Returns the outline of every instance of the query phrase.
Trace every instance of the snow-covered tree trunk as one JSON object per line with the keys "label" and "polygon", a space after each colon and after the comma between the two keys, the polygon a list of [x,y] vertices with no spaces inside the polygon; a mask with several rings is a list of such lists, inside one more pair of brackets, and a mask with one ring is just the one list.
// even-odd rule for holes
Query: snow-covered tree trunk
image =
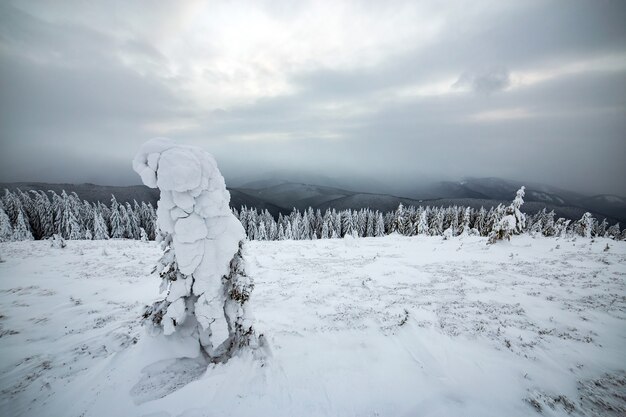
{"label": "snow-covered tree trunk", "polygon": [[163,280],[162,289],[167,289],[167,295],[165,299],[148,308],[145,315],[167,335],[180,332],[183,336],[196,336],[205,353],[214,361],[228,360],[239,348],[246,346],[257,346],[258,341],[253,328],[248,306],[248,300],[253,287],[252,279],[245,274],[243,254],[244,229],[229,207],[230,196],[214,159],[210,154],[196,147],[179,145],[167,139],[157,138],[144,143],[133,162],[133,167],[147,186],[160,189],[161,194],[157,210],[158,227],[164,235],[164,254],[160,262],[159,272]]}

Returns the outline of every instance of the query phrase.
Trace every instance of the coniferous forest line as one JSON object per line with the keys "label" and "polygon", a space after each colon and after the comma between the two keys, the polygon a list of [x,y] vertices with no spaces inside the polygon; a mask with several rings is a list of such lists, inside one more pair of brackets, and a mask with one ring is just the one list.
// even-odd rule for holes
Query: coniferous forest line
{"label": "coniferous forest line", "polygon": [[[242,207],[232,211],[242,223],[249,240],[307,240],[349,237],[377,237],[395,233],[406,236],[422,235],[451,237],[461,235],[490,236],[502,229],[509,207],[501,205],[490,209],[455,206],[448,207],[424,206],[400,206],[396,210],[385,213],[368,209],[354,210],[327,210],[323,212],[310,208],[301,212],[295,209],[288,215],[279,214],[277,220],[267,210],[259,211],[255,208]],[[26,192],[6,190],[0,200],[0,241],[40,240],[50,238],[56,235],[69,240],[86,239],[94,240],[113,239],[155,240],[159,234],[156,228],[156,209],[149,203],[119,203],[113,195],[110,205],[82,201],[76,193],[33,191]],[[620,230],[619,222],[610,226],[606,220],[599,222],[588,213],[576,221],[556,217],[553,211],[547,213],[545,209],[533,215],[525,215],[517,224],[517,233],[528,233],[546,236],[571,236],[604,237],[620,240],[626,240],[626,229]]]}

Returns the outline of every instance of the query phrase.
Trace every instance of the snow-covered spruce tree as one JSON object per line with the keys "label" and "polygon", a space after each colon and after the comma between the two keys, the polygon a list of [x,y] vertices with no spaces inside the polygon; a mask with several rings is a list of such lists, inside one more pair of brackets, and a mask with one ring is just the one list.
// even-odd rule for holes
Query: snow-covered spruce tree
{"label": "snow-covered spruce tree", "polygon": [[606,237],[606,236],[608,225],[606,218],[601,221],[603,222],[598,222],[596,223],[596,227],[594,232],[595,236],[600,237]]}
{"label": "snow-covered spruce tree", "polygon": [[3,201],[4,209],[6,213],[9,217],[12,225],[12,227],[16,228],[19,213],[22,212],[22,208],[20,200],[12,193],[7,189],[5,189],[5,193],[2,200]]}
{"label": "snow-covered spruce tree", "polygon": [[40,221],[42,228],[42,239],[50,237],[54,234],[55,229],[54,224],[54,214],[53,207],[50,201],[47,196],[43,191],[40,191],[37,193],[39,197],[37,198]]}
{"label": "snow-covered spruce tree", "polygon": [[617,240],[621,237],[620,228],[619,223],[615,223],[615,224],[609,227],[606,234],[606,237]]}
{"label": "snow-covered spruce tree", "polygon": [[93,212],[94,219],[93,224],[94,222],[94,234],[93,238],[96,240],[105,240],[109,239],[109,236],[105,221],[100,212],[95,206]]}
{"label": "snow-covered spruce tree", "polygon": [[30,197],[29,193],[25,193],[18,188],[16,191],[17,196],[21,203],[27,225],[34,239],[37,240],[41,239],[42,234],[39,214],[37,210],[36,202]]}
{"label": "snow-covered spruce tree", "polygon": [[471,209],[470,207],[466,207],[464,211],[461,227],[461,235],[466,236],[471,234],[470,232],[471,226],[470,228],[471,214]]}
{"label": "snow-covered spruce tree", "polygon": [[577,235],[590,238],[595,235],[594,234],[597,222],[590,212],[585,212],[581,218],[581,219],[574,223],[574,230]]}
{"label": "snow-covered spruce tree", "polygon": [[110,237],[115,239],[118,238],[123,238],[125,233],[125,227],[120,209],[124,207],[119,205],[115,197],[112,194],[110,213]]}
{"label": "snow-covered spruce tree", "polygon": [[[9,217],[4,210],[2,203],[0,201],[0,242],[6,242],[12,240],[13,230]],[[618,231],[619,234],[619,228]]]}
{"label": "snow-covered spruce tree", "polygon": [[381,213],[377,211],[376,214],[375,226],[375,230],[374,235],[377,237],[381,237],[385,236],[385,228],[384,219],[382,213]]}
{"label": "snow-covered spruce tree", "polygon": [[246,275],[243,258],[244,229],[229,207],[230,196],[214,159],[210,154],[196,147],[184,146],[163,138],[157,138],[144,143],[133,162],[133,167],[147,186],[160,189],[160,198],[157,210],[157,224],[164,236],[163,243],[164,251],[158,270],[162,279],[162,289],[167,289],[166,298],[147,308],[145,317],[166,335],[176,334],[197,339],[205,354],[213,361],[225,361],[244,346],[257,347],[259,342],[254,331],[247,301],[254,286],[251,278]]}
{"label": "snow-covered spruce tree", "polygon": [[[493,229],[489,235],[488,244],[496,243],[496,241],[505,239],[509,240],[512,235],[521,234],[525,226],[526,220],[525,215],[519,211],[524,202],[523,198],[525,194],[525,188],[523,185],[517,192],[516,196],[512,203],[507,207],[504,210],[503,216],[495,223]],[[502,210],[501,205],[497,209]]]}
{"label": "snow-covered spruce tree", "polygon": [[474,224],[474,228],[475,228],[479,235],[484,236],[484,228],[486,220],[487,213],[485,209],[481,206],[480,210],[477,212]]}
{"label": "snow-covered spruce tree", "polygon": [[22,212],[21,209],[18,213],[16,224],[13,230],[12,240],[17,241],[29,240],[33,240],[33,237],[27,225]]}

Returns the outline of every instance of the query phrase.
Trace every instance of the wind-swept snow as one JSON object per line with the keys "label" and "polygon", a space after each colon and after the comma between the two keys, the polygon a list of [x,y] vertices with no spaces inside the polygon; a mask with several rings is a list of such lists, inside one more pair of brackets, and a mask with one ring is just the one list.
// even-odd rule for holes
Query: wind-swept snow
{"label": "wind-swept snow", "polygon": [[535,238],[525,235],[487,247],[484,238],[391,237],[247,243],[248,272],[256,277],[257,286],[251,302],[255,312],[257,329],[266,335],[272,354],[262,362],[245,355],[232,358],[228,363],[207,365],[188,346],[162,334],[157,343],[138,325],[143,306],[157,299],[151,262],[160,252],[154,244],[135,241],[68,241],[65,249],[52,248],[47,241],[0,243],[0,326],[0,415],[13,416],[408,416],[513,416],[624,415],[626,382],[626,243],[608,240]]}

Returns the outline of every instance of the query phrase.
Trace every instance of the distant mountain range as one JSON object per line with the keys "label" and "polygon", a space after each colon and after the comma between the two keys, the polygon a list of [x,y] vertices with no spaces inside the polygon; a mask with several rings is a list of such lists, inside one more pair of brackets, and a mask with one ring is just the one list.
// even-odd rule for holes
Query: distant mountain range
{"label": "distant mountain range", "polygon": [[[459,182],[444,181],[434,183],[428,186],[406,192],[405,196],[377,193],[360,192],[332,186],[307,184],[274,178],[243,183],[236,187],[229,187],[232,207],[246,206],[268,211],[276,217],[279,213],[288,213],[294,208],[301,210],[310,207],[324,211],[328,208],[341,210],[350,209],[370,208],[374,210],[389,211],[396,209],[399,204],[419,206],[419,205],[444,206],[456,205],[488,208],[502,203],[507,204],[512,200],[522,183],[496,178],[467,178]],[[534,213],[544,208],[555,211],[558,217],[578,219],[588,210],[598,219],[606,218],[611,223],[618,222],[626,223],[626,198],[614,195],[587,196],[573,192],[539,184],[526,184],[526,193],[524,211]],[[0,189],[45,190],[76,192],[79,197],[91,202],[100,201],[108,203],[113,193],[119,201],[124,202],[133,200],[151,202],[155,207],[159,196],[158,190],[140,186],[104,186],[92,184],[55,184],[23,182],[21,183],[0,183]]]}

